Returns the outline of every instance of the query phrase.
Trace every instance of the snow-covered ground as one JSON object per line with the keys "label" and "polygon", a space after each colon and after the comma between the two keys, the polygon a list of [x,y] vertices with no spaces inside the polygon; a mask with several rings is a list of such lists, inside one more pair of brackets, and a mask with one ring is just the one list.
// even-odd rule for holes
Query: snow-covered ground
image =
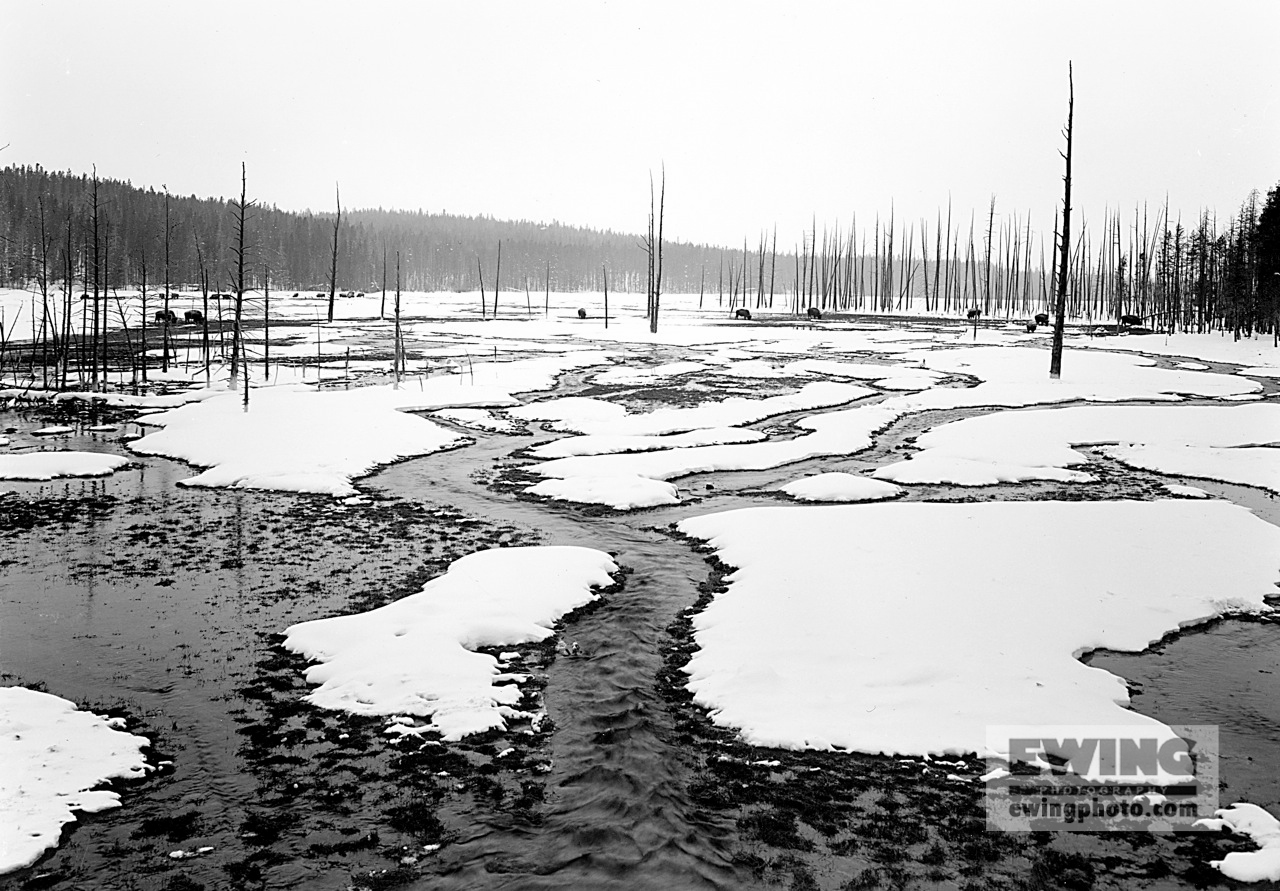
{"label": "snow-covered ground", "polygon": [[307,671],[307,681],[320,685],[307,698],[320,707],[368,715],[410,715],[432,719],[426,727],[450,740],[504,726],[509,718],[532,717],[515,709],[523,696],[517,683],[524,678],[491,656],[473,651],[485,646],[509,646],[546,639],[560,616],[595,599],[592,587],[610,585],[617,567],[608,554],[583,547],[549,546],[479,551],[455,561],[443,575],[427,583],[420,592],[366,613],[322,619],[288,627],[284,646],[318,663]]}
{"label": "snow-covered ground", "polygon": [[[49,480],[61,477],[83,477],[106,476],[129,463],[129,459],[122,456],[99,453],[71,451],[40,451],[11,454],[0,454],[0,479],[19,480]],[[0,441],[0,446],[7,444]]]}
{"label": "snow-covered ground", "polygon": [[825,507],[761,507],[697,517],[680,522],[680,531],[710,543],[719,559],[732,567],[727,589],[693,620],[698,649],[687,666],[690,688],[719,724],[738,728],[748,741],[761,745],[914,754],[984,752],[987,725],[1034,724],[1127,725],[1140,732],[1173,732],[1153,719],[1129,710],[1125,680],[1079,662],[1080,653],[1097,648],[1138,652],[1170,632],[1226,613],[1263,612],[1280,574],[1280,530],[1234,504],[1182,500],[1153,502],[1080,502],[894,503]]}
{"label": "snow-covered ground", "polygon": [[0,820],[0,874],[30,865],[59,841],[63,826],[75,820],[75,812],[91,813],[120,806],[119,794],[98,787],[112,779],[134,779],[145,775],[150,769],[141,751],[151,744],[148,739],[116,729],[119,722],[76,709],[74,703],[53,695],[20,687],[0,687]]}
{"label": "snow-covered ground", "polygon": [[923,450],[909,459],[877,469],[875,477],[900,483],[941,483],[980,485],[1036,479],[1085,481],[1093,478],[1087,471],[1067,469],[1088,463],[1089,459],[1072,447],[1091,445],[1127,464],[1174,475],[1194,476],[1261,487],[1280,493],[1280,403],[1232,406],[1083,406],[995,413],[948,423],[923,434],[916,443]]}
{"label": "snow-covered ground", "polygon": [[1228,877],[1242,882],[1280,881],[1280,820],[1255,804],[1239,803],[1231,807],[1218,810],[1216,817],[1199,821],[1200,825],[1213,830],[1229,829],[1233,833],[1249,837],[1260,849],[1254,851],[1237,851],[1228,853],[1222,860],[1212,861],[1211,865]]}

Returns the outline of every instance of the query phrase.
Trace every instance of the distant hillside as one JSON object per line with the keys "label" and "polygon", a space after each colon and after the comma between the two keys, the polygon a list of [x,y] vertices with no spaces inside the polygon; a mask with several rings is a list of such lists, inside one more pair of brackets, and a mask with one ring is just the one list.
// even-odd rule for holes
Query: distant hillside
{"label": "distant hillside", "polygon": [[[493,289],[499,240],[502,244],[500,284],[505,289],[546,288],[560,291],[601,290],[606,268],[611,289],[644,291],[646,260],[638,235],[588,229],[560,224],[375,209],[344,211],[339,228],[338,290],[374,290],[382,287],[385,252],[389,286],[394,287],[396,251],[400,252],[402,287],[415,290],[478,290],[482,265],[485,289]],[[51,277],[60,281],[67,264],[67,233],[70,226],[71,262],[76,280],[83,280],[86,257],[92,265],[91,176],[12,166],[0,170],[0,286],[22,286],[38,277],[41,260],[40,202],[43,198]],[[150,284],[164,279],[165,194],[105,178],[98,182],[100,250],[106,266],[105,283],[115,288],[139,283],[144,261]],[[254,208],[248,229],[253,284],[269,269],[274,288],[327,290],[332,248],[334,213],[290,213],[268,205]],[[232,264],[233,219],[229,200],[170,195],[169,277],[177,285],[200,281],[200,254],[211,277],[211,287],[226,289]],[[705,263],[710,287],[715,287],[723,249],[667,242],[664,248],[664,290],[697,292]]]}

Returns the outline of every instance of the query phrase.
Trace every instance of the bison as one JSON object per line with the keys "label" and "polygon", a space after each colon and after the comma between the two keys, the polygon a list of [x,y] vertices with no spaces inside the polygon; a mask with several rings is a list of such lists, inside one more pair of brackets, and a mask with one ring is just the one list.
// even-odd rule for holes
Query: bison
{"label": "bison", "polygon": [[154,317],[156,323],[166,325],[173,324],[177,324],[177,318],[176,313],[172,310],[162,310],[157,310]]}
{"label": "bison", "polygon": [[976,321],[981,315],[981,310],[976,307],[967,310],[966,318],[971,321]]}
{"label": "bison", "polygon": [[744,308],[740,308],[735,311],[734,319],[751,320],[752,316],[749,310]]}
{"label": "bison", "polygon": [[587,313],[584,308],[579,308],[577,311],[577,315],[579,319],[587,319]]}
{"label": "bison", "polygon": [[808,307],[807,314],[808,318],[813,319],[822,319],[822,311],[816,307]]}
{"label": "bison", "polygon": [[1027,322],[1025,327],[1026,329],[1026,333],[1033,333],[1037,330],[1037,326],[1035,322]]}
{"label": "bison", "polygon": [[1034,320],[1037,325],[1048,325],[1050,320],[1049,313],[1039,313],[1034,316]]}
{"label": "bison", "polygon": [[1143,318],[1140,316],[1130,314],[1126,314],[1121,316],[1120,320],[1122,325],[1129,327],[1141,326],[1143,322]]}
{"label": "bison", "polygon": [[198,310],[192,309],[184,312],[184,321],[188,323],[199,324],[203,322],[204,318],[202,312]]}

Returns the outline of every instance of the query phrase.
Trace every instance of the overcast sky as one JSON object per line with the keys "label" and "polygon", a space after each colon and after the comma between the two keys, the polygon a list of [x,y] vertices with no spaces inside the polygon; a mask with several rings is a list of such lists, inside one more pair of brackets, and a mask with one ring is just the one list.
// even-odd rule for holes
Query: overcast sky
{"label": "overcast sky", "polygon": [[810,221],[869,224],[875,213],[931,222],[951,197],[956,218],[981,217],[994,193],[999,213],[1031,213],[1033,227],[1050,229],[1060,199],[1068,60],[1075,62],[1075,211],[1099,222],[1105,207],[1168,202],[1190,220],[1203,206],[1231,216],[1252,188],[1265,192],[1280,180],[1280,1],[988,2],[511,2],[48,2],[0,0],[0,165],[28,164],[100,175],[202,196],[236,193],[242,160],[247,163],[250,197],[288,209],[332,210],[336,182],[345,207],[390,207],[544,220],[639,232],[647,221],[649,172],[667,166],[667,237],[733,245],[777,224],[780,244],[793,244]]}

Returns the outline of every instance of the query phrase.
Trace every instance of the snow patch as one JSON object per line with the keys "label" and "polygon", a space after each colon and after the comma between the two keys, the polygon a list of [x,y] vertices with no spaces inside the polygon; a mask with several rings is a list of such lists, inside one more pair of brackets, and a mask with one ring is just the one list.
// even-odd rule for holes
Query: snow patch
{"label": "snow patch", "polygon": [[[1155,502],[1083,502],[887,503],[847,506],[753,508],[686,519],[679,530],[710,543],[719,558],[736,569],[726,578],[730,588],[693,619],[698,649],[686,667],[691,691],[718,724],[737,728],[754,745],[912,754],[985,752],[988,725],[1065,724],[1129,725],[1138,733],[1173,733],[1158,721],[1130,710],[1125,680],[1081,663],[1077,656],[1097,647],[1136,653],[1171,631],[1233,611],[1270,612],[1263,599],[1275,590],[1280,530],[1232,503],[1179,500]],[[1217,559],[1227,549],[1240,559]]]}
{"label": "snow patch", "polygon": [[1216,810],[1216,818],[1199,820],[1196,825],[1219,831],[1225,828],[1236,834],[1249,836],[1259,847],[1259,851],[1229,852],[1222,860],[1212,861],[1210,865],[1229,878],[1245,882],[1280,881],[1280,821],[1261,807],[1247,803],[1238,803],[1230,807]]}
{"label": "snow patch", "polygon": [[285,647],[318,663],[307,670],[306,680],[319,686],[306,697],[318,707],[367,715],[411,715],[431,718],[431,727],[449,741],[504,726],[523,696],[515,681],[524,676],[504,673],[494,657],[473,651],[479,647],[512,645],[546,639],[558,617],[597,598],[591,587],[610,585],[617,566],[607,554],[578,546],[486,549],[453,562],[446,573],[427,583],[420,592],[369,612],[304,622],[285,629]]}
{"label": "snow patch", "polygon": [[107,476],[129,463],[129,459],[121,456],[92,452],[64,451],[45,451],[0,455],[0,479],[44,481],[62,477],[94,477]]}
{"label": "snow patch", "polygon": [[680,503],[677,487],[669,483],[636,475],[620,475],[616,476],[583,476],[566,479],[548,479],[524,489],[526,493],[554,499],[579,503],[606,505],[618,510],[626,510]]}
{"label": "snow patch", "polygon": [[901,495],[902,489],[895,485],[849,473],[833,472],[809,477],[784,485],[781,490],[799,500],[821,502],[855,502],[881,500]]}
{"label": "snow patch", "polygon": [[57,846],[63,825],[74,822],[76,811],[91,813],[120,806],[119,794],[108,790],[92,791],[110,779],[137,779],[149,770],[141,751],[151,743],[146,738],[119,731],[108,719],[76,708],[75,704],[59,697],[20,687],[1,687],[0,696],[0,778],[0,874],[33,865],[47,850]]}

